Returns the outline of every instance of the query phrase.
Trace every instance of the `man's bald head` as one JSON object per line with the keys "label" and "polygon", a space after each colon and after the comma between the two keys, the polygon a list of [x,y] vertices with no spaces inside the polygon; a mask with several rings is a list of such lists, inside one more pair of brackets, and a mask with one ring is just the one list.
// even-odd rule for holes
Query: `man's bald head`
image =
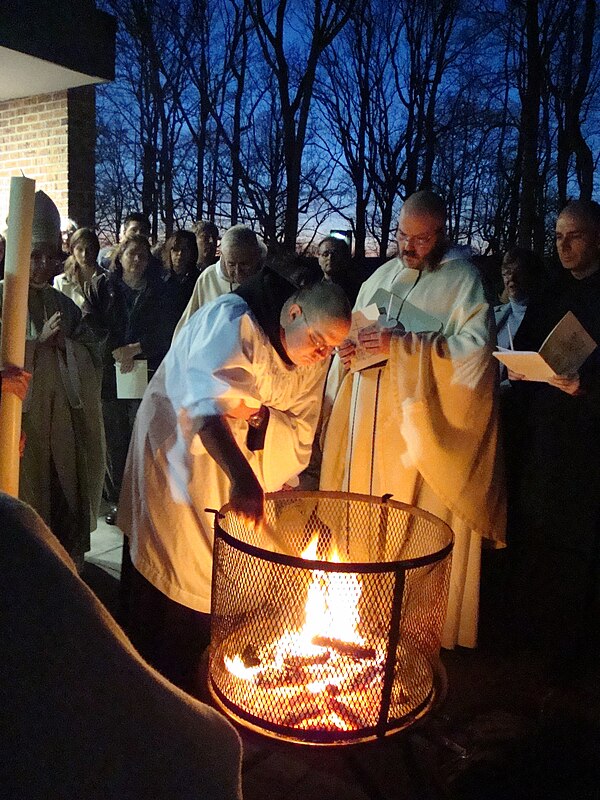
{"label": "man's bald head", "polygon": [[351,310],[345,292],[336,284],[321,282],[300,289],[285,302],[280,317],[282,343],[291,361],[298,366],[306,366],[328,358],[334,349],[343,342],[349,333],[351,320]]}
{"label": "man's bald head", "polygon": [[438,264],[446,246],[445,233],[445,226],[446,214],[444,201],[440,196],[430,190],[422,190],[408,197],[403,206],[400,213],[397,232],[398,254],[405,267],[417,270],[427,270]]}
{"label": "man's bald head", "polygon": [[339,321],[343,323],[350,322],[351,318],[351,310],[347,296],[341,287],[333,283],[320,282],[301,289],[285,303],[296,302],[311,319],[322,321],[327,319]]}
{"label": "man's bald head", "polygon": [[421,190],[409,196],[403,204],[401,212],[406,215],[416,215],[427,216],[436,219],[442,227],[446,222],[446,209],[444,201],[439,195],[429,190]]}

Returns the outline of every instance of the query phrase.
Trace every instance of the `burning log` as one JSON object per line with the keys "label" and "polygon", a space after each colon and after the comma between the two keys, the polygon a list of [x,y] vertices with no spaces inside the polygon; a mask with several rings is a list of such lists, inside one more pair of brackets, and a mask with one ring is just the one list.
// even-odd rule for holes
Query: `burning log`
{"label": "burning log", "polygon": [[310,676],[305,667],[298,665],[293,666],[287,665],[280,668],[270,668],[260,673],[256,677],[256,685],[262,688],[274,689],[283,687],[298,686],[303,686],[310,681]]}
{"label": "burning log", "polygon": [[328,697],[327,704],[330,711],[334,713],[345,723],[352,729],[358,729],[362,727],[364,723],[362,719],[357,716],[346,704],[334,697]]}
{"label": "burning log", "polygon": [[290,700],[290,708],[282,721],[284,725],[296,726],[311,719],[319,719],[323,714],[323,709],[320,703],[315,700],[314,696],[304,689],[302,692]]}
{"label": "burning log", "polygon": [[384,664],[376,664],[374,665],[370,665],[346,682],[344,688],[351,691],[362,691],[367,689],[373,685],[376,681],[383,681],[384,675]]}
{"label": "burning log", "polygon": [[317,635],[312,638],[311,643],[314,645],[319,646],[333,650],[342,655],[345,655],[357,660],[364,660],[373,659],[377,656],[374,648],[365,647],[349,642],[345,642],[341,640]]}
{"label": "burning log", "polygon": [[283,664],[287,667],[307,667],[325,664],[330,659],[330,655],[329,651],[325,651],[322,653],[310,656],[294,655],[285,656]]}

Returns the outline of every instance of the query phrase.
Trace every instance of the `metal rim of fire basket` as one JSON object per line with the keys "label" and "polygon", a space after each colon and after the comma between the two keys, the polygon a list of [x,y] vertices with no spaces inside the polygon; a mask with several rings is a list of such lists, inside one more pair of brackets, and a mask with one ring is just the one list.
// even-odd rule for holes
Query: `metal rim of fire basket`
{"label": "metal rim of fire basket", "polygon": [[278,725],[242,709],[226,697],[214,682],[212,676],[209,672],[208,689],[217,706],[228,715],[230,719],[242,727],[262,736],[293,744],[321,747],[327,746],[365,744],[395,735],[405,730],[422,719],[434,708],[444,701],[446,694],[447,678],[442,661],[438,658],[434,665],[433,684],[427,695],[418,705],[403,716],[384,725],[368,726],[356,731],[328,731],[313,729],[301,729]]}
{"label": "metal rim of fire basket", "polygon": [[[243,541],[223,529],[219,521],[231,508],[229,503],[223,506],[219,512],[215,512],[215,533],[230,545],[248,555],[282,565],[297,566],[299,561],[304,569],[358,574],[371,573],[377,574],[392,571],[396,568],[411,569],[425,566],[442,561],[453,549],[454,536],[450,527],[438,517],[420,508],[398,501],[390,500],[391,495],[385,495],[381,498],[369,495],[340,492],[293,491],[293,499],[336,499],[354,502],[365,502],[371,505],[381,505],[407,511],[413,516],[421,517],[430,521],[448,534],[449,540],[448,544],[439,550],[424,556],[404,560],[376,562],[330,562],[303,558],[270,551]],[[283,497],[289,498],[290,492],[265,493],[265,500]]]}

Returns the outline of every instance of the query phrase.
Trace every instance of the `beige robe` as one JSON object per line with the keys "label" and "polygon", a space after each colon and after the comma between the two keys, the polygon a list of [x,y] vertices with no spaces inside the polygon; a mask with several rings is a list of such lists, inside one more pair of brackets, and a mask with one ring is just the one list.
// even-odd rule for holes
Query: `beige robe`
{"label": "beige robe", "polygon": [[194,313],[205,304],[221,296],[238,288],[239,284],[231,282],[222,272],[221,261],[219,260],[205,269],[197,279],[193,292],[173,334],[173,341],[177,336],[181,329]]}
{"label": "beige robe", "polygon": [[[65,519],[61,535],[65,547],[81,568],[84,552],[90,548],[90,532],[95,530],[105,471],[105,446],[100,397],[101,373],[99,346],[91,332],[82,324],[80,310],[66,296],[49,286],[29,289],[29,309],[26,334],[26,368],[33,374],[23,406],[22,427],[27,439],[20,467],[20,497],[34,507],[49,526],[56,517],[56,493],[53,487],[53,474],[57,479],[67,507],[70,523]],[[41,345],[38,340],[44,321],[60,310],[65,334],[65,349],[61,350],[50,342]],[[0,309],[2,302],[2,286],[0,282]]]}
{"label": "beige robe", "polygon": [[398,258],[386,263],[362,286],[355,308],[366,307],[379,287],[393,292],[442,322],[442,333],[410,333],[393,337],[388,363],[352,374],[344,374],[339,361],[334,366],[327,391],[331,414],[326,427],[320,489],[349,491],[380,496],[389,492],[394,498],[434,513],[450,525],[455,536],[448,608],[442,643],[446,647],[476,645],[478,613],[481,543],[482,536],[503,543],[505,528],[504,482],[498,446],[496,388],[497,368],[491,357],[494,337],[493,320],[475,267],[450,253],[435,272],[406,269]]}
{"label": "beige robe", "polygon": [[242,419],[227,418],[233,435],[265,491],[276,491],[300,473],[308,462],[319,414],[326,369],[324,363],[306,367],[289,366],[279,356],[241,297],[230,293],[203,307],[184,327],[147,389],[136,418],[119,504],[118,524],[130,540],[131,558],[136,569],[167,597],[187,607],[207,614],[210,609],[214,515],[204,509],[219,509],[229,501],[229,479],[205,449],[197,432],[200,416],[225,415],[242,401],[250,407],[268,406],[270,414],[263,450],[251,452],[246,446],[248,424]]}

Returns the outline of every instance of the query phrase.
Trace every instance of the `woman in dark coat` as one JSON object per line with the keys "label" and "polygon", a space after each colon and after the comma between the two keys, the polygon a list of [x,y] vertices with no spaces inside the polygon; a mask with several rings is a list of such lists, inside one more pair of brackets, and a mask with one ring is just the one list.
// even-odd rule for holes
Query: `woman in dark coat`
{"label": "woman in dark coat", "polygon": [[[116,368],[122,373],[132,372],[135,360],[146,359],[149,378],[166,355],[178,317],[177,305],[165,287],[158,267],[152,259],[148,240],[142,236],[134,236],[121,243],[116,253],[112,270],[94,278],[84,309],[85,319],[89,326],[103,342],[103,368],[102,401],[107,444],[107,496],[113,506],[117,503],[133,424],[140,399],[118,399]],[[114,509],[110,510],[107,521],[113,522]]]}
{"label": "woman in dark coat", "polygon": [[183,313],[191,296],[199,274],[196,265],[198,258],[198,249],[195,234],[190,231],[177,231],[166,242],[162,250],[163,278],[167,290],[170,294],[178,310],[178,318]]}

